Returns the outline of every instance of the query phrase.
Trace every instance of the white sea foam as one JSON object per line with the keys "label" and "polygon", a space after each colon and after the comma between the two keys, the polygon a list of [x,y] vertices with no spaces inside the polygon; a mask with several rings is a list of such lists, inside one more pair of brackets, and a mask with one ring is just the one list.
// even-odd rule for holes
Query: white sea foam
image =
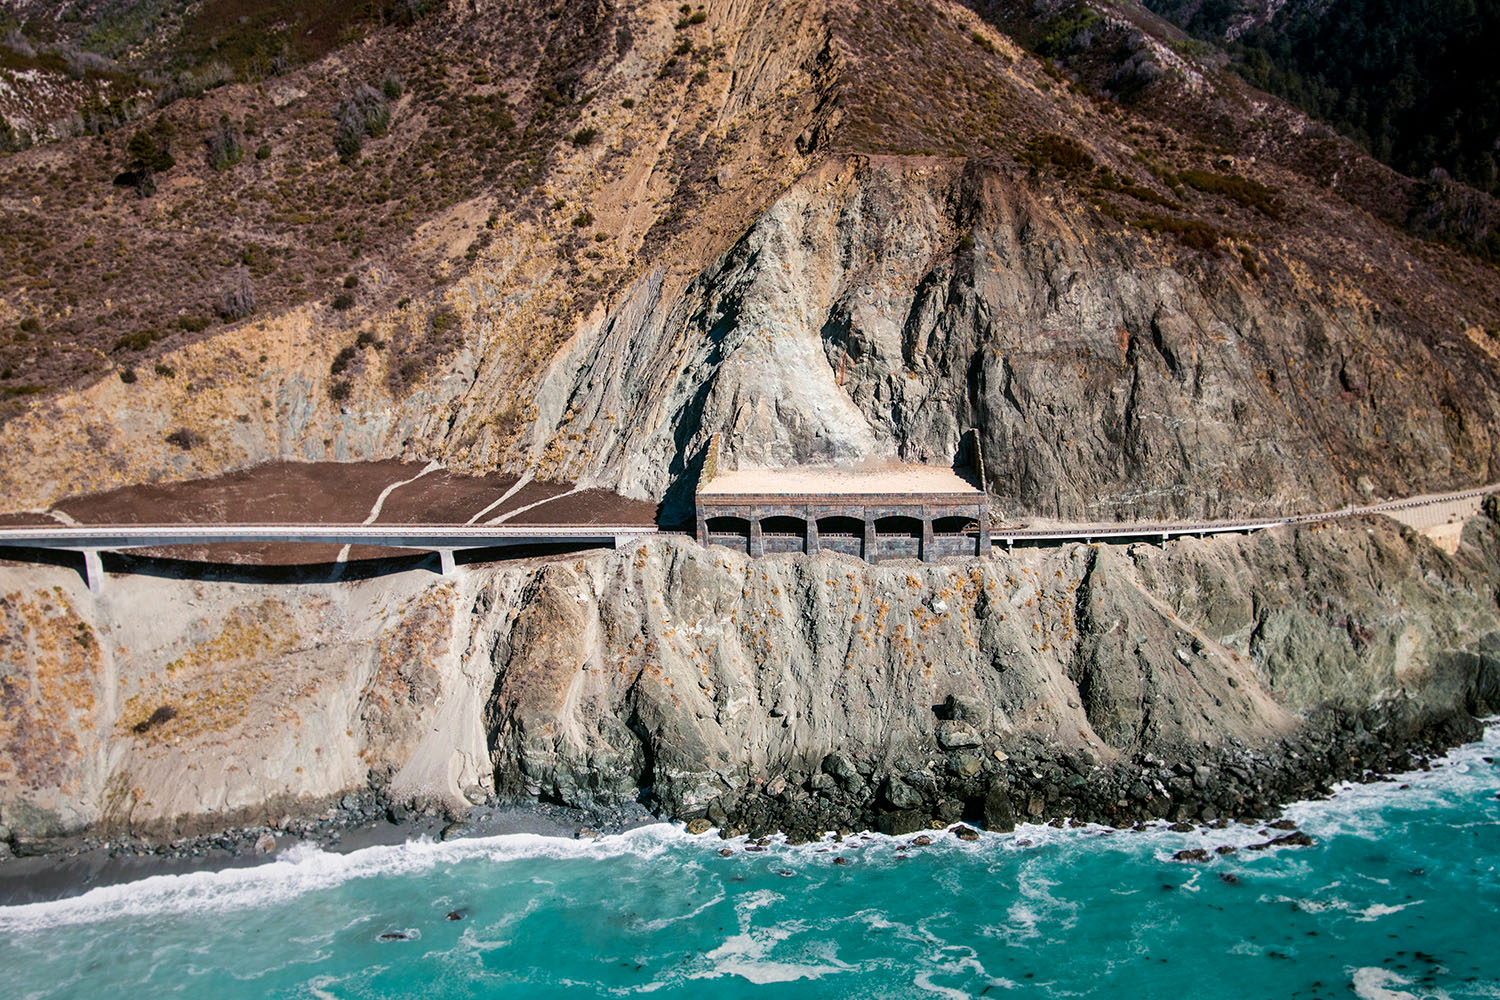
{"label": "white sea foam", "polygon": [[[676,825],[662,823],[589,842],[523,834],[438,842],[421,840],[338,855],[298,844],[261,867],[151,877],[137,882],[96,888],[76,898],[0,908],[0,932],[14,935],[47,928],[128,918],[272,906],[355,879],[425,872],[442,865],[477,859],[505,862],[544,858],[603,858],[629,854],[648,859],[689,845],[716,850],[723,843],[715,838],[692,837]],[[1292,804],[1285,814],[1316,837],[1345,833],[1378,838],[1387,824],[1379,808],[1395,796],[1458,797],[1496,789],[1496,769],[1481,758],[1500,756],[1500,720],[1489,718],[1482,741],[1455,750],[1429,772],[1411,772],[1389,782],[1343,786],[1329,799]],[[952,852],[994,856],[997,864],[1014,865],[1016,856],[1090,839],[1098,849],[1153,854],[1166,860],[1179,847],[1227,844],[1240,848],[1264,839],[1257,827],[1232,825],[1208,835],[1172,833],[1162,822],[1141,835],[1088,824],[1063,828],[1025,823],[1009,834],[982,832],[976,841],[964,842],[943,831],[933,831],[933,842],[921,854]],[[1072,924],[1066,905],[1048,896],[1046,886],[1022,884],[1019,903],[1009,915],[1009,932],[1023,939],[1039,932],[1039,922],[1058,920],[1063,929]],[[888,862],[910,838],[871,834],[839,847],[856,858],[867,852]],[[770,849],[788,860],[826,865],[831,838],[794,847],[775,837]],[[1395,910],[1378,904],[1360,909],[1361,919],[1376,919]],[[727,843],[743,849],[744,839]]]}
{"label": "white sea foam", "polygon": [[656,824],[590,842],[527,834],[515,834],[440,842],[422,839],[391,846],[372,847],[345,854],[329,853],[307,844],[293,845],[268,863],[257,867],[154,876],[132,883],[98,887],[78,897],[0,908],[0,933],[19,934],[48,928],[112,920],[273,906],[356,879],[424,873],[442,865],[478,859],[501,863],[543,858],[604,858],[631,854],[647,860],[691,839],[679,826]]}
{"label": "white sea foam", "polygon": [[1363,967],[1355,970],[1352,975],[1352,987],[1360,1000],[1417,1000],[1416,995],[1404,990],[1394,989],[1390,987],[1410,984],[1410,980],[1390,970],[1378,967]]}

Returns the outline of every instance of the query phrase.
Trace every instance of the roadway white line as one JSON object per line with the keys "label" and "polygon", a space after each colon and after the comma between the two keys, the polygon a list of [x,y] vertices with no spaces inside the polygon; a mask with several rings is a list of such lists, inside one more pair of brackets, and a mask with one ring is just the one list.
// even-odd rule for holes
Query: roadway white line
{"label": "roadway white line", "polygon": [[508,489],[497,499],[472,516],[464,523],[471,525],[477,523],[489,512],[502,504],[533,479],[533,470],[527,469],[513,486]]}
{"label": "roadway white line", "polygon": [[[426,475],[441,468],[441,464],[433,459],[416,475],[407,479],[389,484],[378,496],[368,516],[362,523],[368,525],[373,523],[377,520],[387,498],[395,489],[416,481]],[[345,543],[335,559],[335,563],[346,563],[352,544]]]}
{"label": "roadway white line", "polygon": [[576,486],[574,488],[563,493],[534,502],[503,514],[487,522],[488,525],[498,525],[522,513],[547,503],[579,493],[584,487]]}

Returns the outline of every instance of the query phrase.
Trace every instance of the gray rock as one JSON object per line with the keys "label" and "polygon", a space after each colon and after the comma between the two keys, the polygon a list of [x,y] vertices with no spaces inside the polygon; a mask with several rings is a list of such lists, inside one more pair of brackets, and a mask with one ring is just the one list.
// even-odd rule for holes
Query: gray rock
{"label": "gray rock", "polygon": [[940,746],[946,749],[959,749],[979,746],[982,742],[981,737],[970,724],[961,721],[945,720],[938,725],[937,732],[937,740]]}
{"label": "gray rock", "polygon": [[883,798],[894,810],[914,810],[922,805],[922,797],[918,792],[899,779],[893,776],[886,779],[881,790]]}
{"label": "gray rock", "polygon": [[1016,818],[1013,806],[1007,789],[998,782],[991,785],[985,797],[983,805],[983,821],[986,829],[996,832],[1009,832],[1015,828]]}

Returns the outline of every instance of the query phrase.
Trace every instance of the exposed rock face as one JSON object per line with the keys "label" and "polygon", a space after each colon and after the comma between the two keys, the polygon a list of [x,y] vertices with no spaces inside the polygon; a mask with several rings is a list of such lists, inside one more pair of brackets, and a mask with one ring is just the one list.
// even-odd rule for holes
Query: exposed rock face
{"label": "exposed rock face", "polygon": [[[1385,520],[1148,547],[1080,547],[940,565],[870,565],[840,556],[747,558],[668,539],[627,551],[469,569],[454,583],[416,572],[354,584],[304,585],[298,607],[266,600],[263,588],[115,576],[97,603],[61,571],[4,569],[6,674],[0,680],[0,766],[6,767],[0,816],[21,842],[86,825],[183,829],[282,814],[289,799],[318,800],[372,784],[393,799],[424,798],[462,811],[476,784],[508,795],[596,808],[643,798],[663,813],[743,829],[808,829],[863,825],[907,830],[964,816],[1003,828],[1022,818],[1070,815],[1118,822],[1152,814],[1186,818],[1259,812],[1278,797],[1314,792],[1328,776],[1399,764],[1407,747],[1472,734],[1474,715],[1500,709],[1500,613],[1496,607],[1497,524],[1489,516],[1472,521],[1454,558]],[[77,675],[90,682],[59,712],[58,679]],[[44,598],[72,610],[39,618],[26,610]],[[35,723],[44,705],[51,735],[43,746]],[[177,713],[143,727],[161,704]]]}

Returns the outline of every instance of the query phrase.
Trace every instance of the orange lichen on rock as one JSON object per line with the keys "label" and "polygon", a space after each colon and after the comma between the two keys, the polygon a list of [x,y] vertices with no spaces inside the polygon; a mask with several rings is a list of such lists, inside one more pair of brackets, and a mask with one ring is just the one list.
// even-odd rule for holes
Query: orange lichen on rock
{"label": "orange lichen on rock", "polygon": [[97,726],[100,697],[99,686],[103,656],[97,636],[59,588],[26,595],[16,591],[0,598],[0,784],[16,783],[33,789],[62,785],[84,754],[77,736]]}

